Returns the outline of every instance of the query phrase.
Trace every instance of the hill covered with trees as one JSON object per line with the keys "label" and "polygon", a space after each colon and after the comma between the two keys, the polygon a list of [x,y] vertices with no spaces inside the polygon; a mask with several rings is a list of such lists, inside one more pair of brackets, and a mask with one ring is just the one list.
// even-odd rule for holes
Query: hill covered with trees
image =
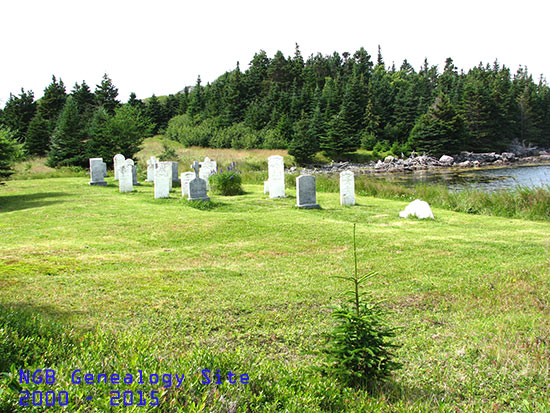
{"label": "hill covered with trees", "polygon": [[143,137],[159,132],[186,145],[222,148],[287,148],[300,164],[308,162],[320,149],[333,158],[342,158],[361,147],[368,150],[391,151],[396,154],[417,151],[437,155],[468,150],[476,152],[505,150],[513,140],[550,148],[550,88],[543,78],[537,81],[522,67],[515,73],[497,62],[479,65],[466,71],[459,70],[449,57],[442,69],[427,62],[417,70],[405,60],[399,68],[385,64],[379,47],[376,60],[363,47],[354,53],[316,54],[304,59],[297,44],[294,56],[286,57],[279,51],[271,58],[263,51],[256,53],[245,71],[237,64],[236,68],[223,74],[211,83],[203,85],[199,76],[195,85],[172,95],[139,100],[133,92],[125,105],[119,102],[117,89],[106,74],[93,93],[85,82],[77,83],[69,94],[62,81],[53,77],[42,98],[35,102],[33,92],[22,89],[19,95],[11,95],[0,115],[1,126],[31,155],[49,155],[51,165],[84,165],[88,157],[102,156],[108,161],[117,151],[133,156]]}

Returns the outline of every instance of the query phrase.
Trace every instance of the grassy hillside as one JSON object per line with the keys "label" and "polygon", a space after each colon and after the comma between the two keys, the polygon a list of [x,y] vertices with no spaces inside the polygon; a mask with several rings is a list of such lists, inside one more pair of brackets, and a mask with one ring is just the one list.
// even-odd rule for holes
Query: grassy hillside
{"label": "grassy hillside", "polygon": [[[24,389],[68,391],[72,411],[109,410],[112,390],[143,391],[149,403],[151,391],[157,391],[163,411],[428,411],[541,411],[550,410],[550,281],[550,227],[548,223],[470,215],[435,209],[435,221],[403,220],[396,216],[407,202],[358,196],[356,207],[340,207],[337,193],[318,193],[321,210],[297,210],[292,189],[286,199],[268,200],[259,185],[246,185],[246,195],[231,197],[213,196],[213,207],[202,211],[181,200],[177,189],[168,200],[154,200],[152,184],[144,184],[131,194],[120,194],[111,177],[107,187],[89,187],[85,177],[8,181],[0,190],[0,373],[0,412],[18,408],[18,368],[54,368],[58,379],[55,384],[23,385]],[[360,390],[348,389],[310,369],[319,363],[324,334],[331,328],[330,305],[343,300],[344,282],[333,277],[352,270],[351,230],[356,221],[360,271],[378,270],[367,286],[372,296],[385,300],[392,325],[400,326],[398,358],[404,367],[372,397]],[[69,376],[77,368],[84,373],[186,373],[181,387],[144,384],[71,385]],[[250,375],[250,384],[201,385],[201,369]],[[155,407],[133,407],[144,412]]]}

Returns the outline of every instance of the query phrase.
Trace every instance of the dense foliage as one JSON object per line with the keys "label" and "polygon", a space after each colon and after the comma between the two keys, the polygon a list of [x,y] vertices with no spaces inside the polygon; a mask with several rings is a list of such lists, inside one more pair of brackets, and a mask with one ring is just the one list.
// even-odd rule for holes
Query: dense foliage
{"label": "dense foliage", "polygon": [[221,168],[214,173],[210,175],[208,179],[212,192],[218,194],[226,196],[230,196],[243,194],[241,171],[237,169],[235,162],[234,162],[225,169]]}
{"label": "dense foliage", "polygon": [[18,145],[15,137],[13,133],[7,129],[0,127],[0,181],[10,176],[13,172],[12,166],[14,162],[20,154],[20,145]]}

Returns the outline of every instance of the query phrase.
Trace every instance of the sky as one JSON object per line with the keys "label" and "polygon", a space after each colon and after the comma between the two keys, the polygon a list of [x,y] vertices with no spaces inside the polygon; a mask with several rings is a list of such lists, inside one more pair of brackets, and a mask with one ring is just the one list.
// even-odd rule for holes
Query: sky
{"label": "sky", "polygon": [[256,52],[264,49],[271,58],[278,49],[286,56],[293,56],[296,42],[305,58],[312,54],[352,53],[363,46],[375,61],[379,44],[385,63],[399,67],[405,58],[418,70],[426,57],[430,65],[437,65],[441,71],[446,58],[451,57],[458,68],[466,70],[481,63],[491,63],[497,60],[515,72],[520,65],[527,68],[537,81],[541,75],[550,78],[550,62],[548,26],[550,2],[543,0],[502,1],[484,0],[351,1],[249,0],[214,1],[136,0],[20,0],[14,1],[4,0],[0,5],[0,28],[2,32],[0,52],[0,108],[4,105],[10,93],[19,94],[21,87],[34,92],[35,98],[41,97],[52,76],[61,77],[69,92],[75,83],[85,81],[93,90],[106,72],[119,90],[119,100],[126,102],[131,91],[141,98],[175,93],[194,83],[200,74],[203,85],[239,64],[244,71]]}

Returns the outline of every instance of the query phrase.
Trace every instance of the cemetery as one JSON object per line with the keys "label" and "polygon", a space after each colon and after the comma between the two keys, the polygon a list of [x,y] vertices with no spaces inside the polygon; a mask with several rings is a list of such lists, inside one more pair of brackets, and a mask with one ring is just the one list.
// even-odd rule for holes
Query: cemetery
{"label": "cemetery", "polygon": [[[109,409],[110,382],[96,383],[83,393],[70,386],[70,375],[75,369],[105,376],[186,374],[178,386],[132,383],[131,392],[157,397],[164,411],[336,411],[369,411],[452,410],[483,411],[494,407],[514,410],[528,402],[535,412],[548,409],[548,324],[550,260],[550,225],[546,222],[466,214],[438,208],[421,201],[390,200],[358,194],[354,172],[340,171],[335,192],[319,191],[316,175],[290,176],[282,155],[266,156],[263,184],[243,183],[243,195],[227,196],[212,193],[208,178],[227,166],[206,151],[191,162],[160,161],[155,155],[136,161],[118,153],[113,159],[114,170],[106,170],[106,159],[90,158],[88,176],[8,181],[0,197],[1,262],[0,295],[4,333],[0,335],[0,349],[14,362],[19,348],[28,353],[28,369],[55,368],[58,379],[54,385],[34,385],[42,391],[67,389],[73,409]],[[365,293],[383,302],[389,324],[397,328],[395,358],[403,366],[372,391],[340,385],[332,378],[311,369],[322,365],[326,335],[332,327],[332,306],[346,299],[347,282],[337,277],[353,273],[352,225],[356,225],[358,274],[377,273],[364,282]],[[225,378],[233,370],[247,376],[247,381],[212,382],[215,374]],[[5,407],[17,401],[0,395]],[[206,386],[204,371],[211,372]]]}

